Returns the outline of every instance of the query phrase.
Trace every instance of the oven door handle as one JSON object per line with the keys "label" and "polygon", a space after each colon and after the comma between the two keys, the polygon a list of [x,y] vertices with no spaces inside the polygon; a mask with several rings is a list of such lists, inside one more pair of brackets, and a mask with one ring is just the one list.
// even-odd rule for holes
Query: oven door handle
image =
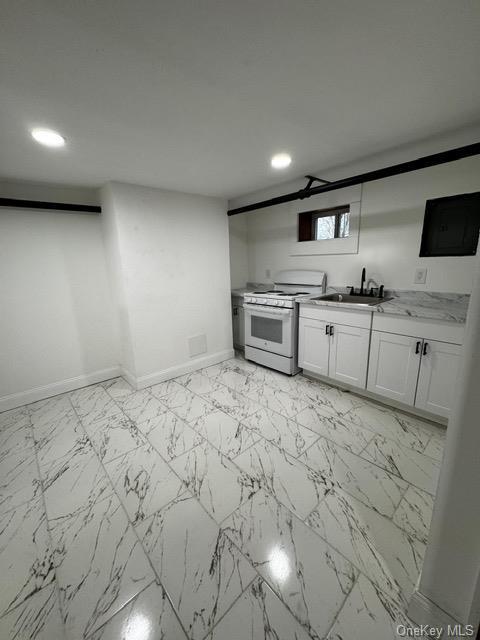
{"label": "oven door handle", "polygon": [[254,312],[259,315],[268,316],[284,316],[284,317],[293,315],[293,309],[282,309],[274,307],[263,305],[258,305],[246,303],[244,305],[244,309],[251,313]]}

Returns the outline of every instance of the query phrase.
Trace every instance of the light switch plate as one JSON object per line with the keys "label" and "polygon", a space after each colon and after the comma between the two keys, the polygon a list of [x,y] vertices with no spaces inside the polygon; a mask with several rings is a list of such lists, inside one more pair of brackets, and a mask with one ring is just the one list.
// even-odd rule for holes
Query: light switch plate
{"label": "light switch plate", "polygon": [[426,282],[427,270],[426,268],[419,268],[415,270],[414,281],[415,284],[423,284]]}

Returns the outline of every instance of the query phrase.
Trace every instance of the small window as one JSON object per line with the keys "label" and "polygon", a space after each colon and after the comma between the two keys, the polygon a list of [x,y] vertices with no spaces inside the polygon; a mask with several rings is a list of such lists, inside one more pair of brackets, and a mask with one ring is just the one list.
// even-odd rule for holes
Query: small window
{"label": "small window", "polygon": [[307,241],[328,240],[338,238],[345,238],[349,236],[350,218],[350,209],[349,205],[345,205],[328,209],[310,211],[299,213],[298,224],[298,238],[299,242]]}
{"label": "small window", "polygon": [[426,205],[420,252],[420,257],[451,256],[476,255],[480,225],[480,192],[427,200]]}

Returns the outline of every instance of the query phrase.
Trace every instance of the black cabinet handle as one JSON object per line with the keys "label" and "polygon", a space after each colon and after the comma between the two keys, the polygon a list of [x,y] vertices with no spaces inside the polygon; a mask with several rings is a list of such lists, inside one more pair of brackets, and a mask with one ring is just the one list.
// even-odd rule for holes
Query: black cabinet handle
{"label": "black cabinet handle", "polygon": [[423,355],[427,355],[427,352],[428,342],[425,342],[423,348]]}
{"label": "black cabinet handle", "polygon": [[416,345],[415,354],[419,354],[420,352],[421,341],[417,341]]}
{"label": "black cabinet handle", "polygon": [[333,336],[334,331],[334,327],[335,326],[331,325],[330,326],[329,332],[330,336]]}
{"label": "black cabinet handle", "polygon": [[325,328],[325,335],[327,335],[328,337],[329,333],[329,325],[327,324]]}

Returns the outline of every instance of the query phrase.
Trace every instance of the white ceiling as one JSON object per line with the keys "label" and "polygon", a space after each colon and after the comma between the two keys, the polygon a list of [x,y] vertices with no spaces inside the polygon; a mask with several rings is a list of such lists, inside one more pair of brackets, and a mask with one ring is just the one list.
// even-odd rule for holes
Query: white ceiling
{"label": "white ceiling", "polygon": [[[103,0],[99,2],[76,2],[72,0],[31,0],[3,3],[0,31],[0,175],[6,178],[95,186],[112,179],[197,193],[231,197],[390,148],[471,124],[480,119],[480,2],[472,0],[155,0]],[[33,126],[47,126],[58,130],[69,139],[64,150],[49,150],[34,144],[27,131]],[[269,157],[278,150],[289,150],[295,160],[287,171],[275,172],[269,166]]]}

